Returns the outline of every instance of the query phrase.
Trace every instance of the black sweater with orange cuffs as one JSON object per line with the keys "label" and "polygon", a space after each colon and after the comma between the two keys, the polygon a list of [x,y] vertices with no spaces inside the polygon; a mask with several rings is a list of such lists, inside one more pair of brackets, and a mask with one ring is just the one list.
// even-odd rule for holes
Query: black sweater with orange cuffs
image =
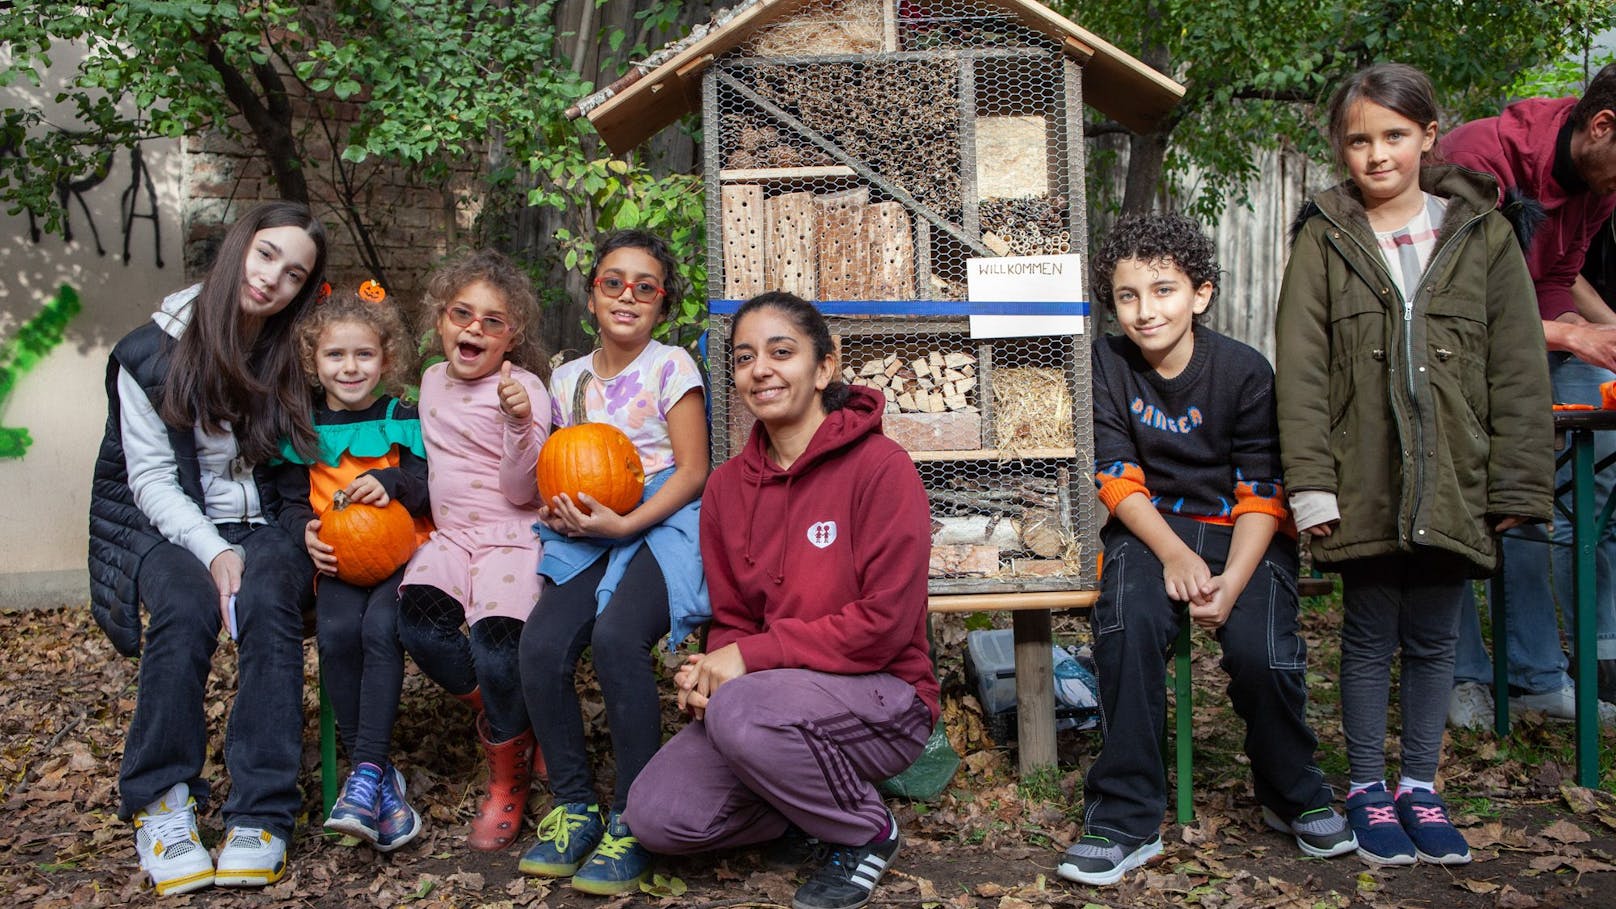
{"label": "black sweater with orange cuffs", "polygon": [[1283,486],[1274,398],[1274,372],[1265,358],[1254,349],[1197,323],[1191,361],[1178,376],[1166,380],[1148,365],[1132,342],[1122,335],[1099,338],[1092,347],[1095,451],[1095,481],[1108,512],[1134,492],[1144,492],[1159,511],[1219,524],[1231,524],[1239,515],[1250,512],[1271,514],[1289,526]]}

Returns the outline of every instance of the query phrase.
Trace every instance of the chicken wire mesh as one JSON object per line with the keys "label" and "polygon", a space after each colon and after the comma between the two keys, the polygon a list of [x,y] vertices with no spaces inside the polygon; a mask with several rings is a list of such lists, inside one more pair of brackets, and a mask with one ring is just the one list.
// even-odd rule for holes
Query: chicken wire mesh
{"label": "chicken wire mesh", "polygon": [[784,289],[822,305],[839,340],[843,380],[880,389],[887,397],[884,431],[912,453],[930,497],[933,521],[931,589],[936,593],[1091,589],[1096,586],[1098,504],[1093,493],[1089,335],[974,339],[957,303],[966,296],[969,258],[1081,252],[1085,235],[1080,70],[1056,42],[997,4],[967,0],[820,0],[755,33],[708,68],[703,85],[708,213],[713,446],[715,464],[738,452],[751,428],[751,416],[731,394],[728,315],[738,303],[764,290]]}

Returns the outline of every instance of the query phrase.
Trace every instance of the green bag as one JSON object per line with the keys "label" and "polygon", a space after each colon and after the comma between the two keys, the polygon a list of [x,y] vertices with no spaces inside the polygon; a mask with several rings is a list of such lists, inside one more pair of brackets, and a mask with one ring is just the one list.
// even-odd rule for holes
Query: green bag
{"label": "green bag", "polygon": [[929,802],[940,796],[960,766],[961,760],[952,747],[945,732],[943,721],[939,718],[921,753],[908,769],[877,784],[878,790],[884,795]]}

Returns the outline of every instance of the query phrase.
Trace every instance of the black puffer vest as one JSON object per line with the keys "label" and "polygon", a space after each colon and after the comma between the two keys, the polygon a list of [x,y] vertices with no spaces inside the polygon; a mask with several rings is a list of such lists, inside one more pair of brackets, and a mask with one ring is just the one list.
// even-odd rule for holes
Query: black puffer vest
{"label": "black puffer vest", "polygon": [[[108,412],[104,436],[94,468],[90,508],[89,570],[92,614],[119,653],[129,657],[139,654],[142,634],[137,581],[141,560],[163,537],[135,503],[129,484],[122,442],[118,379],[120,368],[129,372],[143,388],[155,408],[159,406],[175,340],[154,322],[149,322],[124,337],[112,350],[106,373]],[[201,507],[204,502],[194,432],[169,429],[167,435],[177,459],[179,486]]]}

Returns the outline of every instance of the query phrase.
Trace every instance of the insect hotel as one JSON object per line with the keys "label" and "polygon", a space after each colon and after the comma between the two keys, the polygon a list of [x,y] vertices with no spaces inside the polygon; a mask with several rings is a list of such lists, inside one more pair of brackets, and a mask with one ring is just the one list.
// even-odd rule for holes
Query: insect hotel
{"label": "insect hotel", "polygon": [[[1023,643],[1042,648],[1042,677],[1049,676],[1049,608],[1090,603],[1097,585],[1098,529],[1104,516],[1093,487],[1089,320],[1078,318],[1080,333],[983,336],[971,323],[984,304],[973,300],[968,275],[973,259],[1085,253],[1087,232],[1083,103],[1133,130],[1147,130],[1183,96],[1179,85],[1038,3],[1007,0],[758,0],[737,4],[578,106],[615,153],[623,154],[682,115],[700,109],[704,130],[713,458],[718,464],[743,447],[752,418],[731,393],[728,316],[750,295],[782,288],[819,304],[839,341],[844,380],[881,389],[887,399],[884,432],[911,452],[929,494],[933,523],[930,587],[934,610],[1040,607],[1042,620],[1016,612],[1019,663]],[[1087,283],[1081,267],[1068,260],[1074,293]],[[1062,310],[1086,314],[1086,303]]]}

